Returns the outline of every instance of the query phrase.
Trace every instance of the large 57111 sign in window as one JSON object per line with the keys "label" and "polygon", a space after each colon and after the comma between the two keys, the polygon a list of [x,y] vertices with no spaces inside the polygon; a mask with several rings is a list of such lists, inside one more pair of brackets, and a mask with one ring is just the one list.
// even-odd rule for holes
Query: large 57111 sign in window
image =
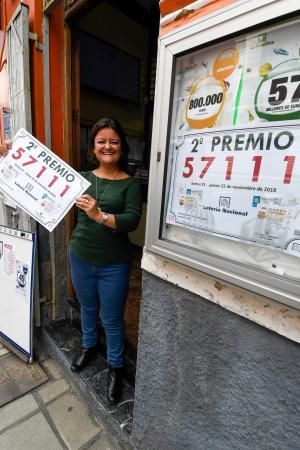
{"label": "large 57111 sign in window", "polygon": [[300,60],[299,20],[267,28],[229,40],[211,47],[192,52],[176,58],[175,64],[169,148],[168,174],[162,238],[240,263],[293,279],[299,279],[300,233]]}

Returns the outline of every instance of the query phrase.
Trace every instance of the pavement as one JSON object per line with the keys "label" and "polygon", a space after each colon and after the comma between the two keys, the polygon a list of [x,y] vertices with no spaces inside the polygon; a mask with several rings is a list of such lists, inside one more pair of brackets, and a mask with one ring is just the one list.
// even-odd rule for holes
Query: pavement
{"label": "pavement", "polygon": [[[82,450],[86,449],[97,450],[132,450],[131,446],[111,429],[106,422],[93,415],[65,374],[61,370],[57,362],[42,351],[38,356],[37,360],[48,377],[48,381],[21,397],[5,405],[0,408],[0,450],[54,450],[59,449]],[[0,355],[8,351],[0,344]]]}

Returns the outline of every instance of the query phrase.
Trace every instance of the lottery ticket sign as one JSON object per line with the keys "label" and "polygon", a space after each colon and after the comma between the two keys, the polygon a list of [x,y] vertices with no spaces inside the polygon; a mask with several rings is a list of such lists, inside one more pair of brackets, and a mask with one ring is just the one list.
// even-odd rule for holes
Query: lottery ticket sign
{"label": "lottery ticket sign", "polygon": [[246,240],[283,249],[300,258],[300,160],[298,153],[300,146],[300,123],[291,125],[281,124],[277,126],[222,130],[185,135],[178,144],[174,161],[176,169],[174,175],[168,208],[167,223],[183,226],[196,230],[213,232],[226,237]]}
{"label": "lottery ticket sign", "polygon": [[49,231],[54,229],[74,204],[76,197],[80,196],[88,187],[90,183],[24,129],[20,129],[14,138],[12,148],[7,156],[0,160],[0,190],[10,198],[21,208]]}
{"label": "lottery ticket sign", "polygon": [[296,38],[299,27],[299,20],[235,38],[209,48],[191,52],[176,59],[169,154],[172,159],[165,223],[270,246],[300,257],[300,161],[299,157],[300,139],[300,45]]}

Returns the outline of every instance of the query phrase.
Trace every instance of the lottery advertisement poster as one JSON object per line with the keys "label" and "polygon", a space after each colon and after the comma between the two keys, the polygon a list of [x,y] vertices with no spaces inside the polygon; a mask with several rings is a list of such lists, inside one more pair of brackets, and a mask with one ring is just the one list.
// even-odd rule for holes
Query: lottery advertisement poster
{"label": "lottery advertisement poster", "polygon": [[165,223],[270,246],[300,257],[300,61],[299,20],[259,31],[255,34],[244,35],[217,45],[177,57],[175,67],[170,141],[171,169]]}
{"label": "lottery advertisement poster", "polygon": [[53,230],[71,208],[75,202],[76,197],[80,196],[88,187],[91,184],[73,169],[25,130],[21,128],[14,138],[12,148],[6,157],[0,159],[0,190],[10,198],[22,209],[42,225],[49,231]]}

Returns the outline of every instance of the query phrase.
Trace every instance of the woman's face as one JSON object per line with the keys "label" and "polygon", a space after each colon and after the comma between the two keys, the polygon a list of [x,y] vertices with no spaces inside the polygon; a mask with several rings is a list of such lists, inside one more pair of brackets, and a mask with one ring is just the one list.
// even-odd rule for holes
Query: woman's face
{"label": "woman's face", "polygon": [[109,128],[105,128],[100,130],[99,130],[95,137],[94,144],[94,154],[100,165],[105,165],[116,166],[121,156],[121,141],[119,136],[113,129]]}

